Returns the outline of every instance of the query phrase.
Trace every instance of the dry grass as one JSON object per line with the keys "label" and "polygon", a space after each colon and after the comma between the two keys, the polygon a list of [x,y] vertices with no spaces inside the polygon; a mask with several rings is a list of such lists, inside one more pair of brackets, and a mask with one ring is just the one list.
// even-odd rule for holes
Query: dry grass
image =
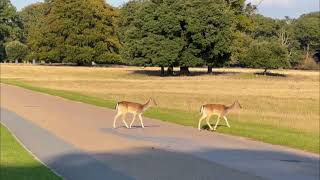
{"label": "dry grass", "polygon": [[[185,110],[191,112],[198,111],[201,105],[207,103],[216,103],[231,104],[234,100],[238,99],[244,108],[240,112],[240,117],[237,116],[237,111],[232,113],[234,117],[238,117],[240,121],[245,121],[273,125],[277,127],[293,128],[306,132],[319,133],[319,72],[309,71],[283,70],[274,72],[287,76],[286,77],[278,76],[272,77],[254,75],[260,70],[244,69],[217,69],[218,75],[203,75],[187,77],[162,77],[154,76],[157,72],[158,68],[149,68],[143,69],[136,67],[91,68],[85,67],[53,67],[37,66],[15,65],[1,64],[1,78],[6,79],[20,79],[33,85],[43,87],[55,89],[76,91],[89,95],[118,101],[121,100],[127,100],[139,102],[144,102],[147,98],[152,96],[157,100],[160,107]],[[196,68],[191,71],[197,71],[198,75],[205,70]]]}

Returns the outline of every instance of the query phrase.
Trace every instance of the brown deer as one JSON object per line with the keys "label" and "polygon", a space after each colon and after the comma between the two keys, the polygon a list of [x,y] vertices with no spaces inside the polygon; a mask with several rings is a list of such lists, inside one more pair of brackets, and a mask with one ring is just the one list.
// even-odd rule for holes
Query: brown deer
{"label": "brown deer", "polygon": [[[216,130],[218,124],[221,116],[222,117],[225,119],[225,120],[228,127],[230,128],[230,126],[226,117],[227,114],[238,105],[240,109],[242,107],[238,101],[236,100],[232,105],[228,106],[220,104],[208,104],[201,106],[200,112],[202,116],[199,120],[198,127],[199,130],[201,130],[201,124],[202,120],[206,118],[206,122],[211,130]],[[214,127],[213,129],[209,122],[210,118],[212,115],[216,115],[218,116],[217,121]]]}
{"label": "brown deer", "polygon": [[[131,127],[134,122],[137,115],[138,115],[141,123],[142,128],[144,128],[143,119],[142,120],[142,115],[147,109],[153,105],[157,106],[157,104],[153,98],[151,98],[144,104],[137,103],[133,102],[130,102],[126,101],[118,102],[116,106],[117,113],[115,117],[114,118],[113,127],[116,128],[116,121],[118,117],[122,115],[122,120],[125,125],[127,128],[131,128]],[[126,114],[128,113],[132,113],[133,115],[133,119],[129,126],[128,125],[125,120]]]}

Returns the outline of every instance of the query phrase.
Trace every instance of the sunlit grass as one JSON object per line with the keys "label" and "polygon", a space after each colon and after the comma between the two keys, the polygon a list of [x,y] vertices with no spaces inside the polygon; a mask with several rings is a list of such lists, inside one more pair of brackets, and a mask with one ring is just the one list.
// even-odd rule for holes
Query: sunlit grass
{"label": "sunlit grass", "polygon": [[[154,76],[153,68],[143,70],[137,67],[121,68],[91,68],[26,66],[2,65],[2,81],[38,91],[104,107],[114,108],[115,101],[128,100],[139,102],[143,102],[152,96],[157,100],[159,107],[146,112],[146,116],[185,125],[194,126],[198,123],[200,105],[207,103],[219,103],[230,104],[237,98],[244,108],[240,110],[236,110],[229,115],[232,129],[221,128],[217,131],[249,137],[271,143],[285,145],[315,152],[319,152],[319,127],[319,79],[318,72],[304,71],[276,71],[287,77],[271,77],[254,75],[260,70],[240,69],[220,69],[216,71],[229,73],[218,75],[206,75],[187,77],[162,77]],[[200,72],[204,69],[195,69]]]}
{"label": "sunlit grass", "polygon": [[[319,139],[317,133],[309,133],[298,131],[293,129],[285,128],[275,128],[274,126],[258,124],[256,123],[239,121],[238,117],[234,115],[231,115],[228,121],[232,122],[232,128],[220,127],[217,132],[221,132],[234,135],[238,135],[255,139],[274,144],[278,144],[301,149],[313,152],[319,153]],[[58,90],[32,86],[28,84],[14,80],[4,80],[3,82],[21,87],[35,91],[44,93],[65,98],[70,100],[77,101],[94,105],[102,107],[113,108],[115,107],[116,102],[102,99],[97,97],[93,97],[70,91]],[[198,118],[199,118],[199,113],[193,113],[180,110],[161,108],[152,108],[144,114],[145,116],[166,121],[188,126],[196,127]]]}
{"label": "sunlit grass", "polygon": [[[106,100],[115,101],[127,100],[139,102],[144,102],[150,97],[154,97],[161,108],[174,109],[190,112],[197,112],[202,104],[209,103],[214,103],[231,104],[234,100],[238,99],[244,108],[240,111],[239,121],[246,122],[252,122],[260,124],[272,125],[276,127],[291,128],[304,132],[319,133],[319,72],[285,70],[273,72],[285,75],[288,77],[272,77],[255,75],[256,72],[261,72],[261,70],[243,69],[217,69],[216,72],[225,73],[218,75],[206,75],[187,77],[165,77],[153,76],[158,72],[153,72],[156,68],[147,68],[143,69],[136,67],[99,68],[79,67],[56,67],[34,66],[1,65],[1,78],[6,79],[17,79],[35,86],[40,87],[78,92],[85,95],[99,97]],[[191,69],[194,71],[206,71],[203,69]],[[236,110],[232,115],[238,114]]]}
{"label": "sunlit grass", "polygon": [[60,180],[61,178],[56,175],[46,167],[41,164],[22,147],[10,133],[7,128],[0,124],[0,129],[1,127],[0,134],[1,134],[0,138],[0,171],[1,171],[0,175],[0,179],[7,180],[33,180],[37,179],[48,180]]}

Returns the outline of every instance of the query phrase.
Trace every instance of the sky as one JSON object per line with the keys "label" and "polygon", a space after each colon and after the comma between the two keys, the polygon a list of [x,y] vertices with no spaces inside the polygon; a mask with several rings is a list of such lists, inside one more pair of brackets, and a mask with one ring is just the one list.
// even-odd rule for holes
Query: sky
{"label": "sky", "polygon": [[[319,11],[320,7],[319,0],[262,0],[262,3],[260,4],[258,8],[258,12],[261,14],[270,17],[283,19],[286,15],[292,18],[296,18],[303,14],[316,11]],[[12,4],[17,7],[18,10],[30,4],[37,2],[41,2],[41,0],[11,0]],[[119,6],[128,1],[129,0],[107,0],[107,1],[110,5],[118,7]],[[258,4],[261,0],[247,0],[247,2],[251,2],[253,4]]]}

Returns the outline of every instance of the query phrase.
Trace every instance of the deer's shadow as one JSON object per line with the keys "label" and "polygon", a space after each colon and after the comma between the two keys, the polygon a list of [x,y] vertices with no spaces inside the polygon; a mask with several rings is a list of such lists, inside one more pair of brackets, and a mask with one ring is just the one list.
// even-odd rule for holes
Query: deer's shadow
{"label": "deer's shadow", "polygon": [[[202,129],[206,130],[210,130],[209,126],[206,124],[207,125],[203,125],[202,128]],[[228,129],[228,126],[226,125],[217,125],[217,129],[219,129],[221,127],[227,127]],[[216,125],[214,124],[209,124],[213,127]]]}

